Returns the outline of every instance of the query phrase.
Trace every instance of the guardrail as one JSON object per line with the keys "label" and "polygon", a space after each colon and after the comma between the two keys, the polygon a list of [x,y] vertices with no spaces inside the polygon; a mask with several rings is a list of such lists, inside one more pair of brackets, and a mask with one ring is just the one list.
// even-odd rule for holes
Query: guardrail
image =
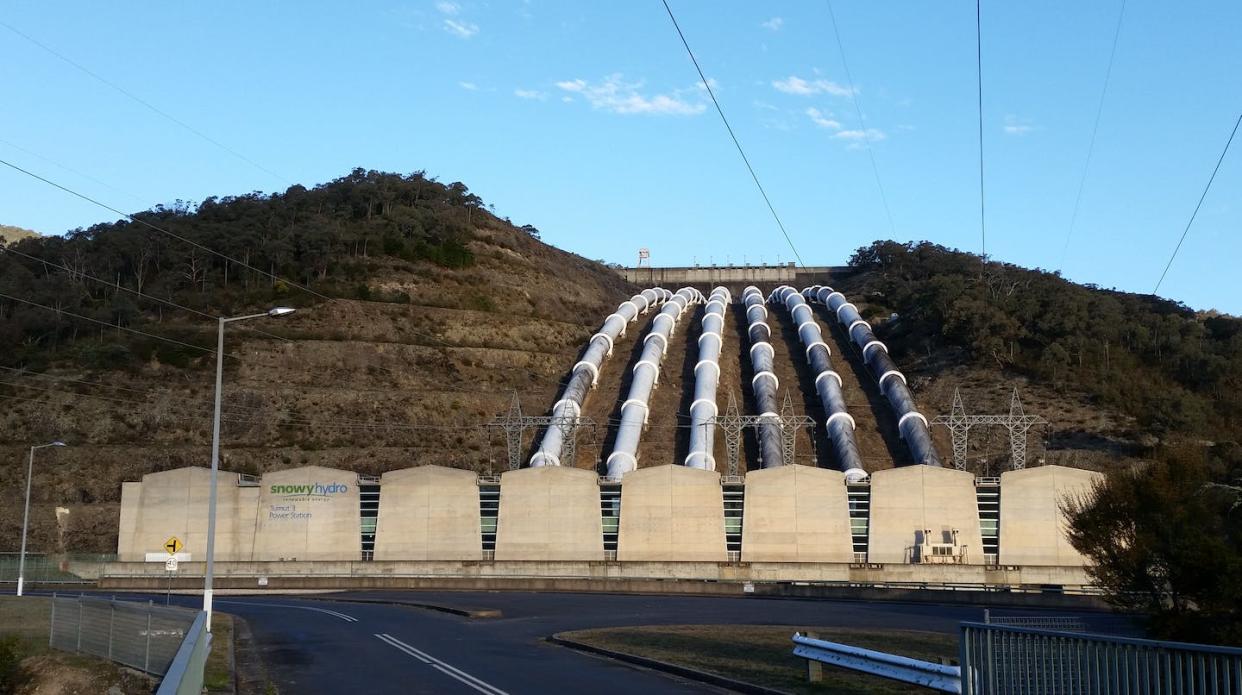
{"label": "guardrail", "polygon": [[1185,643],[1148,640],[978,623],[962,623],[960,647],[962,693],[968,695],[998,693],[1118,693],[1159,693],[1200,694],[1235,693],[1242,691],[1242,649]]}
{"label": "guardrail", "polygon": [[207,631],[207,612],[199,611],[168,668],[155,695],[199,695],[202,691],[204,682],[206,662],[210,651],[211,633]]}
{"label": "guardrail", "polygon": [[807,659],[809,679],[816,682],[820,673],[816,665],[827,664],[903,682],[935,689],[942,692],[962,693],[962,671],[960,667],[938,664],[853,646],[816,639],[796,632],[792,638],[795,645],[794,655]]}

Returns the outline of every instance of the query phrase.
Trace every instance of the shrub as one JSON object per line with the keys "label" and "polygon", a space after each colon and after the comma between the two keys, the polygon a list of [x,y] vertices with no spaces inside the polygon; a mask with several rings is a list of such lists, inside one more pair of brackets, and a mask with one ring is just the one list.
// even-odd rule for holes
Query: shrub
{"label": "shrub", "polygon": [[16,692],[28,679],[28,675],[21,665],[22,657],[19,639],[15,637],[0,638],[0,695],[9,695]]}

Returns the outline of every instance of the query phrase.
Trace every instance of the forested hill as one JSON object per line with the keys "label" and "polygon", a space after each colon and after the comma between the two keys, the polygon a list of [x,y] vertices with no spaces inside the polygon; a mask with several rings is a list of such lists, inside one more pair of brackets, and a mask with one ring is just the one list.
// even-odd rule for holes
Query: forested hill
{"label": "forested hill", "polygon": [[928,243],[878,242],[855,253],[849,264],[860,272],[849,283],[866,303],[866,316],[875,320],[897,313],[881,330],[901,362],[921,361],[934,370],[954,362],[999,367],[1060,388],[1087,393],[1097,404],[1133,416],[1138,425],[1159,438],[1177,434],[1212,440],[1239,440],[1242,424],[1242,319],[1210,312],[1198,312],[1168,300],[1074,284],[1053,273],[994,262]]}
{"label": "forested hill", "polygon": [[0,224],[0,243],[7,242],[13,242],[24,238],[40,236],[32,230],[14,226]]}
{"label": "forested hill", "polygon": [[[194,343],[186,333],[215,330],[191,314],[176,312],[155,300],[163,299],[215,316],[287,301],[304,307],[325,297],[552,316],[566,303],[585,296],[591,308],[623,292],[622,283],[596,264],[539,243],[535,227],[518,228],[498,218],[462,183],[443,184],[420,172],[404,175],[356,169],[345,177],[311,188],[295,185],[283,193],[212,197],[196,205],[180,201],[135,214],[128,220],[73,230],[62,236],[26,238],[10,243],[0,262],[0,308],[0,365],[40,368],[59,358],[71,359],[88,368],[126,367],[153,359],[182,367],[197,353],[172,343],[145,339],[127,330],[159,325],[159,334]],[[530,287],[506,293],[518,274],[487,275],[476,263],[481,244],[485,254],[508,258],[507,265],[524,258],[550,274],[539,282],[555,281],[558,272],[578,287],[534,302]],[[109,339],[95,342],[78,340],[94,332]],[[454,286],[443,292],[443,280]]]}

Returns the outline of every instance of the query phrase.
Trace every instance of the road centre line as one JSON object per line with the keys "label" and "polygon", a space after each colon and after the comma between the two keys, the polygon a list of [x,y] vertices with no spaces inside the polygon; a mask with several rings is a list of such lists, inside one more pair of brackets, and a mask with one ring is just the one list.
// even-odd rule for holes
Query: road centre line
{"label": "road centre line", "polygon": [[430,655],[386,633],[381,634],[377,633],[375,637],[424,663],[430,664],[439,671],[486,695],[508,695],[506,692],[488,683]]}

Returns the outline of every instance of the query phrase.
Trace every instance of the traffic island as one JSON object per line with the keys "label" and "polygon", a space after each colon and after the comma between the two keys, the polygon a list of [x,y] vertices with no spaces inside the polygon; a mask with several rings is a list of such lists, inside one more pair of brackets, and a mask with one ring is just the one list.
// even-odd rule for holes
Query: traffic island
{"label": "traffic island", "polygon": [[921,693],[927,690],[825,665],[821,682],[808,683],[805,659],[794,656],[791,638],[794,631],[813,632],[827,639],[930,661],[957,656],[957,635],[911,630],[877,630],[780,626],[724,625],[680,625],[596,629],[559,633],[548,639],[554,643],[741,692],[755,693]]}

